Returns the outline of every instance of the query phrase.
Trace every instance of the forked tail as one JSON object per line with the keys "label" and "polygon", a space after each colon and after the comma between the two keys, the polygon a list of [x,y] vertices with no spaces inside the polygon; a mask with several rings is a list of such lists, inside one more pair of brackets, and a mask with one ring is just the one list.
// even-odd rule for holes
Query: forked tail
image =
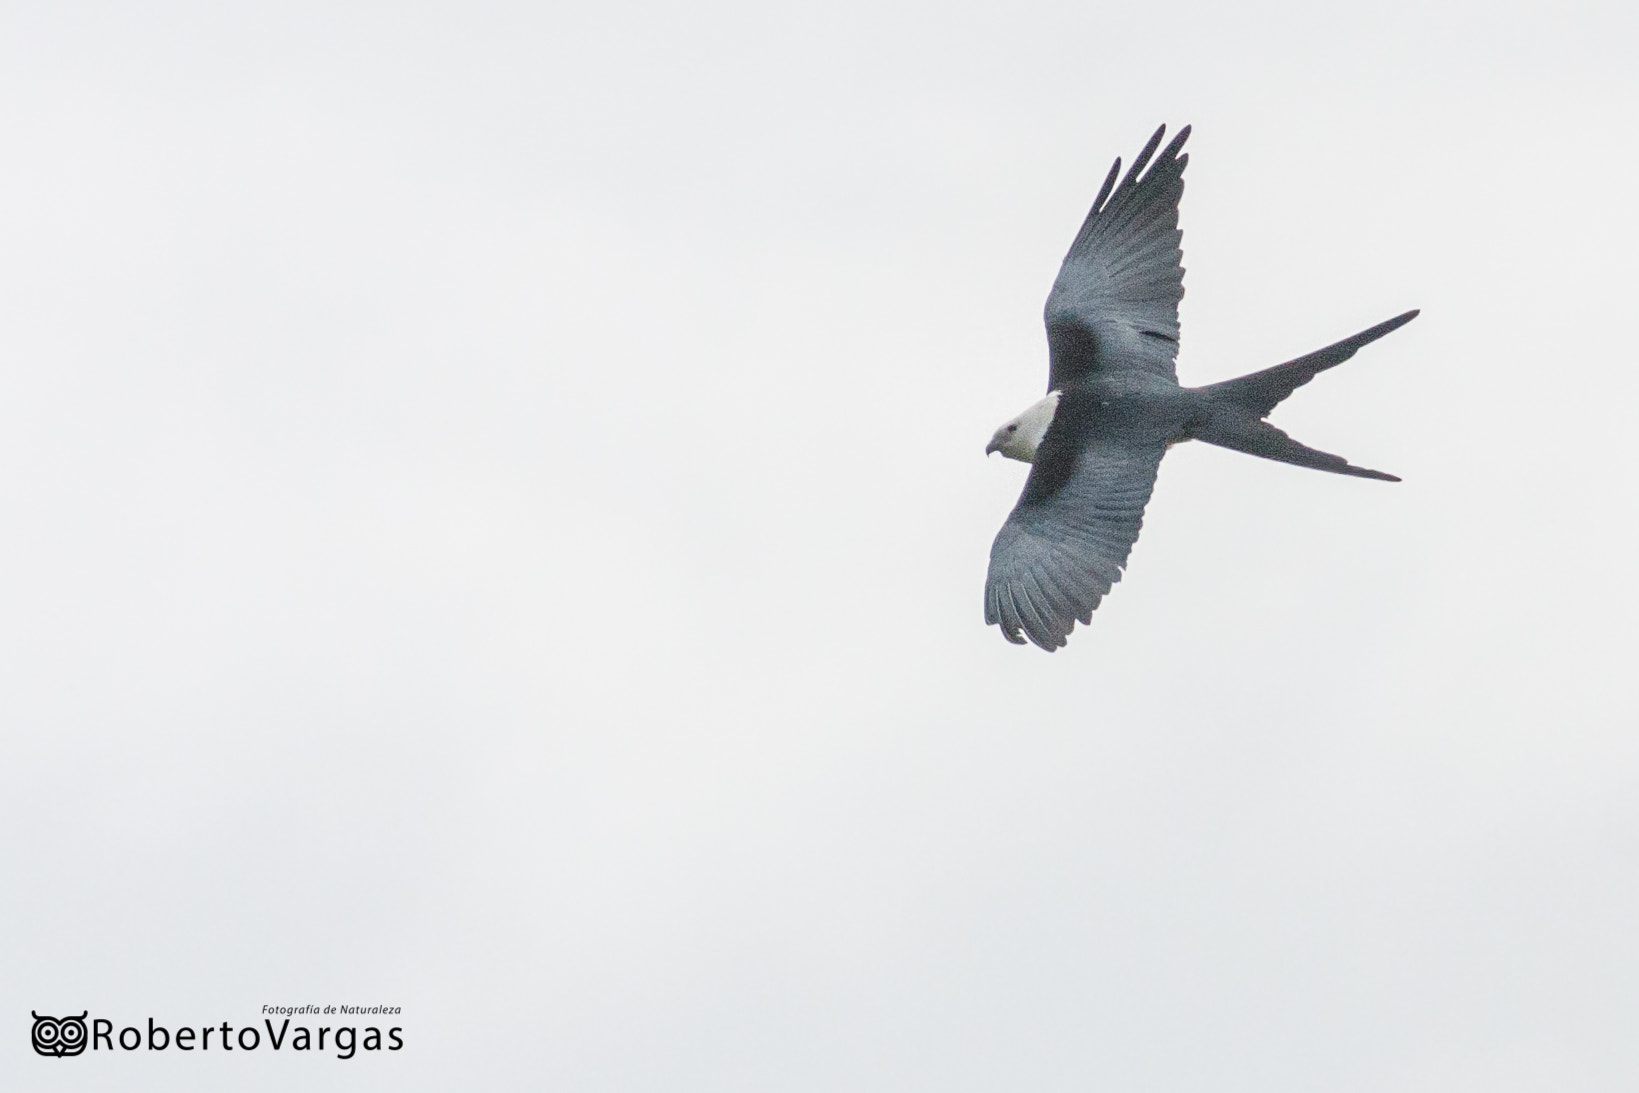
{"label": "forked tail", "polygon": [[1318,373],[1348,360],[1362,347],[1405,325],[1420,313],[1414,309],[1329,346],[1293,360],[1252,374],[1197,389],[1210,400],[1206,411],[1192,424],[1190,435],[1205,442],[1265,458],[1334,473],[1390,481],[1401,480],[1391,474],[1350,465],[1345,458],[1306,447],[1263,419],[1298,387],[1310,381]]}

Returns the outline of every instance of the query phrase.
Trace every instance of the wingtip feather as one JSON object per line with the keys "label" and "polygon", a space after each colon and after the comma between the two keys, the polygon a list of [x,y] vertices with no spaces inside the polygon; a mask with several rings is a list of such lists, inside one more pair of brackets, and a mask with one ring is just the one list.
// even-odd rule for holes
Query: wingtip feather
{"label": "wingtip feather", "polygon": [[1113,190],[1120,173],[1122,163],[1121,158],[1117,157],[1109,171],[1092,205],[1092,210],[1088,217],[1095,215],[1100,211]]}

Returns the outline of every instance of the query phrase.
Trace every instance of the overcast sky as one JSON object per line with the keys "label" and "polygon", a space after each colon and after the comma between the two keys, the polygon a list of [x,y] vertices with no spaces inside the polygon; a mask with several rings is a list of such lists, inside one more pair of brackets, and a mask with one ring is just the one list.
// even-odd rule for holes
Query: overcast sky
{"label": "overcast sky", "polygon": [[[1115,1091],[1502,1093],[1639,1088],[1639,720],[1635,714],[1635,285],[1639,24],[1626,3],[1039,3],[6,4],[0,29],[0,1086],[12,1090]],[[1423,317],[1298,393],[1274,418],[1305,442],[1405,477],[1402,485],[1338,478],[1190,444],[1168,456],[1126,578],[1060,654],[1011,647],[981,621],[986,554],[1026,469],[982,454],[992,430],[1043,392],[1045,292],[1112,158],[1131,158],[1158,123],[1195,125],[1184,201],[1183,382],[1208,383],[1291,358],[1415,306]],[[28,1048],[29,1011],[175,1026],[256,1025],[262,1005],[399,1005],[405,1049],[367,1054],[109,1052],[42,1060]]]}

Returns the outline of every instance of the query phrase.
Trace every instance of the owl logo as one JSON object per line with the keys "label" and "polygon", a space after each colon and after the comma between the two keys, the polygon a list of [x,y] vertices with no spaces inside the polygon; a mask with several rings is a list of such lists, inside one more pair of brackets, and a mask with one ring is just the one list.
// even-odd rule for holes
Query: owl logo
{"label": "owl logo", "polygon": [[39,1055],[59,1057],[80,1055],[85,1049],[88,1038],[86,1019],[88,1011],[76,1017],[56,1018],[31,1012],[34,1018],[32,1033],[33,1048]]}

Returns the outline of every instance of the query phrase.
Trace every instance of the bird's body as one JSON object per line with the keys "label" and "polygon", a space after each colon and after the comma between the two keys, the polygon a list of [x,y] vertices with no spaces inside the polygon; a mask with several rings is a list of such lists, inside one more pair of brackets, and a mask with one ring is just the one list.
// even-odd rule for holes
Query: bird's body
{"label": "bird's body", "polygon": [[1033,465],[1022,495],[993,544],[986,588],[986,619],[1015,644],[1029,640],[1049,651],[1062,646],[1078,620],[1084,623],[1117,580],[1135,541],[1162,457],[1171,445],[1191,439],[1332,473],[1394,481],[1398,479],[1299,444],[1264,419],[1293,389],[1417,316],[1413,310],[1304,357],[1236,379],[1198,388],[1181,387],[1173,370],[1179,335],[1177,307],[1183,293],[1178,207],[1187,155],[1178,154],[1190,130],[1182,129],[1145,174],[1165,131],[1157,130],[1119,186],[1120,160],[1116,161],[1065,259],[1046,306],[1050,362],[1049,395],[998,429],[986,450]]}

